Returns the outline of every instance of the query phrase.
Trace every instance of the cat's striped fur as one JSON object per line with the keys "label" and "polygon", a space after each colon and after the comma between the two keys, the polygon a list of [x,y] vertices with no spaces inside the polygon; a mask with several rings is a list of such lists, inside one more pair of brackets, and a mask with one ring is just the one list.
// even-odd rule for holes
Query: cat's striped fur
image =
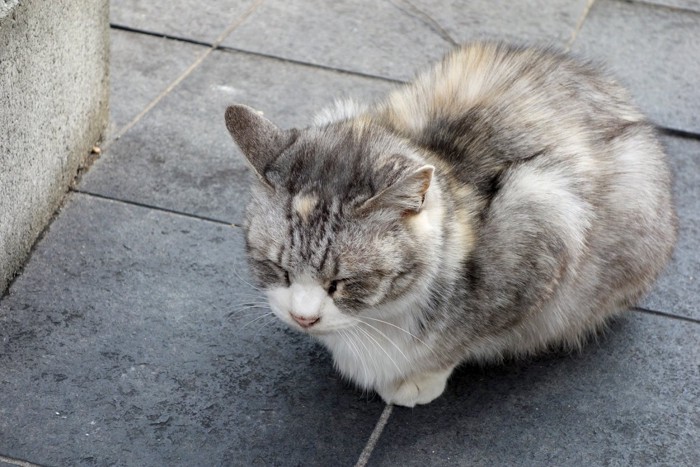
{"label": "cat's striped fur", "polygon": [[376,390],[386,401],[409,406],[430,401],[441,394],[454,367],[465,360],[485,361],[536,352],[553,345],[578,346],[586,335],[600,327],[608,317],[630,306],[646,292],[669,258],[675,241],[676,222],[670,191],[671,180],[663,152],[652,127],[617,84],[588,66],[555,51],[479,42],[456,49],[442,61],[373,106],[344,102],[321,113],[313,127],[283,131],[244,105],[227,109],[226,124],[258,176],[247,212],[247,243],[252,271],[267,290],[272,310],[284,321],[319,338],[332,352],[339,371],[363,388]]}

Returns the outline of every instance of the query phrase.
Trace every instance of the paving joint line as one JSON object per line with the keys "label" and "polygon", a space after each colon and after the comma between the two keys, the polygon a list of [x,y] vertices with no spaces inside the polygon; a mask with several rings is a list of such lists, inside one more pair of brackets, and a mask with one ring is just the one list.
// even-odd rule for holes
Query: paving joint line
{"label": "paving joint line", "polygon": [[[140,29],[114,24],[110,25],[115,29],[178,41],[198,45],[205,46],[215,50],[226,52],[232,52],[274,60],[282,62],[341,73],[365,78],[374,79],[400,84],[408,84],[410,81],[335,67],[321,64],[298,60],[262,52],[248,50],[230,46],[220,45],[215,45],[211,43],[189,39],[162,33],[158,33]],[[700,133],[668,127],[658,124],[653,125],[663,134],[691,139],[700,140]],[[589,0],[589,6],[580,21],[581,25],[577,25],[577,30],[572,34],[577,35],[595,0]],[[574,36],[564,50],[569,49],[575,40]],[[123,136],[124,131],[119,131],[119,137]],[[110,139],[110,143],[118,138],[114,137]]]}
{"label": "paving joint line", "polygon": [[233,46],[217,45],[208,42],[185,38],[164,33],[160,33],[116,24],[111,24],[112,28],[123,31],[176,41],[208,47],[218,51],[229,52],[233,52],[265,58],[288,63],[353,75],[361,77],[386,81],[405,85],[408,81],[367,73],[351,70],[320,64],[298,60],[251,50],[241,49]]}
{"label": "paving joint line", "polygon": [[234,52],[261,57],[283,62],[315,68],[325,70],[367,78],[381,80],[399,84],[407,84],[409,81],[368,73],[341,68],[310,62],[283,57],[275,55],[228,46],[222,46],[217,46],[217,50],[229,52]]}
{"label": "paving joint line", "polygon": [[22,467],[42,467],[38,464],[35,464],[30,462],[14,458],[1,455],[0,456],[0,462],[4,462],[5,463]]}
{"label": "paving joint line", "polygon": [[673,319],[689,322],[697,324],[700,324],[700,319],[693,318],[685,316],[678,315],[649,309],[642,307],[632,307],[632,310],[639,312],[658,316]]}
{"label": "paving joint line", "polygon": [[667,127],[660,125],[656,125],[656,128],[662,133],[669,136],[682,137],[680,138],[692,139],[700,141],[700,134],[690,131],[673,128]]}
{"label": "paving joint line", "polygon": [[590,11],[595,3],[595,0],[588,0],[587,4],[581,17],[574,28],[570,37],[565,46],[564,50],[568,53],[576,40],[582,28],[584,23],[588,16]]}
{"label": "paving joint line", "polygon": [[243,226],[234,223],[211,217],[203,216],[167,208],[157,206],[130,200],[118,198],[78,189],[70,189],[71,192],[86,196],[133,206],[162,212],[176,215],[198,220],[236,228],[239,228]]}
{"label": "paving joint line", "polygon": [[[226,52],[232,52],[274,60],[282,62],[345,74],[371,79],[375,79],[398,84],[408,84],[410,81],[335,67],[326,65],[298,60],[262,52],[248,50],[230,46],[221,45],[215,46],[211,43],[184,38],[181,37],[113,24],[115,29],[178,41],[209,47],[215,50]],[[660,124],[653,124],[663,134],[691,139],[700,140],[700,133],[664,126]]]}
{"label": "paving joint line", "polygon": [[209,42],[192,39],[180,36],[176,36],[165,33],[161,33],[119,24],[117,23],[110,23],[110,28],[112,29],[139,34],[181,42],[208,47],[208,48],[212,48],[213,44]]}
{"label": "paving joint line", "polygon": [[355,467],[364,467],[366,466],[375,447],[384,429],[385,428],[393,410],[393,405],[386,405],[376,424],[374,429],[371,434],[369,439],[359,457]]}
{"label": "paving joint line", "polygon": [[174,89],[196,69],[221,43],[261,5],[263,0],[256,0],[219,35],[207,50],[203,51],[191,65],[172,82],[137,115],[128,123],[121,128],[103,144],[103,148],[107,148],[113,142],[117,140],[135,125],[168,94]]}

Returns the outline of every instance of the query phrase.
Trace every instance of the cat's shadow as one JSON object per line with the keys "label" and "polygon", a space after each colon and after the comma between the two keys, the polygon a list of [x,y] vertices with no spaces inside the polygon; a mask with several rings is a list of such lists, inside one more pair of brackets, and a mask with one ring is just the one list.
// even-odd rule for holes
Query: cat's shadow
{"label": "cat's shadow", "polygon": [[462,365],[454,372],[443,395],[430,403],[412,408],[394,407],[373,457],[378,464],[395,462],[391,453],[402,452],[404,458],[428,455],[449,465],[467,457],[473,465],[492,465],[507,460],[510,465],[546,464],[554,457],[570,458],[572,444],[594,452],[601,450],[616,451],[616,440],[638,436],[639,428],[658,415],[658,388],[648,385],[648,366],[656,351],[644,337],[650,323],[639,317],[628,314],[610,323],[605,333],[590,339],[579,352],[551,351],[538,357],[510,361],[486,366]]}
{"label": "cat's shadow", "polygon": [[[634,324],[625,316],[611,322],[604,333],[592,337],[578,350],[552,349],[536,357],[508,359],[502,362],[483,365],[473,364],[464,364],[458,367],[451,377],[443,395],[431,403],[410,410],[436,414],[447,411],[458,417],[459,412],[468,417],[491,410],[497,410],[501,404],[512,404],[511,409],[534,407],[539,404],[546,404],[553,399],[571,402],[573,395],[588,391],[607,390],[611,384],[624,378],[629,371],[617,356],[629,345],[627,332],[633,332]],[[408,410],[399,406],[398,411]]]}
{"label": "cat's shadow", "polygon": [[[409,409],[396,406],[397,413],[410,409],[414,416],[419,413],[436,414],[447,412],[469,416],[506,404],[521,408],[542,403],[551,398],[570,399],[572,394],[580,394],[583,387],[610,385],[624,377],[630,371],[621,362],[622,355],[629,355],[630,335],[640,323],[626,315],[611,322],[604,332],[588,339],[581,349],[572,351],[553,349],[535,357],[512,359],[486,365],[464,364],[458,367],[451,377],[443,395],[429,404]],[[269,368],[275,387],[285,387],[288,393],[300,392],[300,398],[327,398],[336,392],[335,403],[342,405],[382,404],[381,398],[373,391],[363,391],[344,379],[333,367],[332,355],[318,342],[277,322],[272,322],[254,338],[248,339],[248,345],[268,348],[262,353],[277,362]]]}

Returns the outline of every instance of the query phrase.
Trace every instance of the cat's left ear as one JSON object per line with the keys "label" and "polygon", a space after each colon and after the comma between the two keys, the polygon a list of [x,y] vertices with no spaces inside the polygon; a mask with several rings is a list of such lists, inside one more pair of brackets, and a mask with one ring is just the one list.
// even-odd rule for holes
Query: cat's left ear
{"label": "cat's left ear", "polygon": [[426,196],[431,184],[435,168],[431,165],[425,165],[411,172],[367,201],[359,208],[360,212],[367,212],[367,210],[380,209],[387,209],[394,210],[403,215],[407,215],[418,214],[422,209]]}
{"label": "cat's left ear", "polygon": [[232,105],[227,108],[225,115],[226,126],[234,140],[258,176],[265,184],[270,185],[269,181],[265,177],[265,170],[270,163],[277,159],[283,150],[289,146],[293,140],[293,135],[288,131],[281,130],[273,123],[265,118],[258,112],[252,108],[244,105]]}

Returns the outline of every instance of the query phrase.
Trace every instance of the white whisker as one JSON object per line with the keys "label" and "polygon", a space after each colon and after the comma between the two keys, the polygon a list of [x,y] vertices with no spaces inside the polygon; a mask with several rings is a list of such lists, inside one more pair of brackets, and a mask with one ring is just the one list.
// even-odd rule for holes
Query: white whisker
{"label": "white whisker", "polygon": [[267,327],[271,324],[275,322],[277,319],[274,315],[271,320],[264,321],[262,322],[253,338],[257,338],[259,337],[262,330]]}
{"label": "white whisker", "polygon": [[[426,347],[432,352],[436,355],[438,354],[428,344],[418,337],[405,329],[392,323],[380,319],[365,316],[361,317],[356,318],[362,320],[367,319],[379,322],[393,327],[407,334],[418,341]],[[369,323],[364,323],[367,324]]]}
{"label": "white whisker", "polygon": [[235,260],[233,263],[233,271],[236,276],[239,280],[255,290],[258,291],[262,292],[263,290],[259,287],[252,284],[242,277],[240,273],[239,273],[237,269],[237,264],[238,264]]}
{"label": "white whisker", "polygon": [[346,341],[354,354],[355,354],[362,365],[365,376],[365,380],[369,381],[368,369],[364,360],[362,357],[361,352],[354,341],[353,341],[351,333],[347,333],[340,329],[341,336],[347,337]]}
{"label": "white whisker", "polygon": [[274,314],[273,312],[268,312],[270,313],[266,313],[250,321],[239,328],[239,331],[245,328],[251,324],[263,318]]}
{"label": "white whisker", "polygon": [[[359,333],[355,334],[353,333],[357,338],[359,342],[365,350],[367,355],[371,358],[376,368],[378,366],[375,355],[371,352],[367,346]],[[353,332],[353,328],[348,328],[348,332]]]}
{"label": "white whisker", "polygon": [[266,303],[259,304],[243,304],[235,308],[226,315],[230,317],[243,313],[250,312],[262,309],[269,309],[269,305]]}
{"label": "white whisker", "polygon": [[243,294],[238,296],[239,299],[243,301],[267,301],[267,297],[263,295]]}
{"label": "white whisker", "polygon": [[250,309],[238,310],[230,312],[226,315],[227,318],[235,320],[236,319],[245,317],[255,313],[256,314],[261,312],[259,310],[263,309],[264,310],[269,308],[256,307]]}
{"label": "white whisker", "polygon": [[401,373],[401,369],[395,361],[383,346],[375,339],[365,330],[358,326],[358,327],[355,328],[363,333],[379,347],[391,361],[399,372],[400,373]]}
{"label": "white whisker", "polygon": [[410,360],[396,343],[383,332],[374,326],[368,323],[361,321],[359,321],[359,322],[368,326],[376,331],[382,336],[397,349],[400,354],[406,359],[406,361],[410,363]]}

